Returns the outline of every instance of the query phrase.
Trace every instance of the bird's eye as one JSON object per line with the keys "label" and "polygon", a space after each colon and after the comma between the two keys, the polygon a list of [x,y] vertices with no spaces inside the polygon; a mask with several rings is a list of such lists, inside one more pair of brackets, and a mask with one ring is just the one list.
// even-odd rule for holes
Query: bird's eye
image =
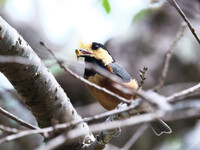
{"label": "bird's eye", "polygon": [[99,47],[100,46],[96,44],[92,44],[92,48],[93,50],[97,50]]}

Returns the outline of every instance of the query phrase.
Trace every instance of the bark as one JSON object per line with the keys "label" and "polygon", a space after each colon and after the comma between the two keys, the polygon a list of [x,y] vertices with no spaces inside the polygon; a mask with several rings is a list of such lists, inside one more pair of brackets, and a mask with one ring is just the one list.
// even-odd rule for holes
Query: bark
{"label": "bark", "polygon": [[[69,122],[82,119],[77,113],[66,94],[58,83],[53,76],[45,66],[41,59],[37,55],[29,45],[15,29],[14,29],[8,24],[0,17],[0,55],[5,56],[20,56],[23,58],[27,59],[27,63],[21,64],[13,62],[7,63],[0,63],[0,70],[8,79],[17,91],[24,99],[24,101],[27,105],[27,106],[36,118],[39,126],[44,127],[51,126],[52,122],[62,123]],[[88,130],[88,135],[85,136],[92,138],[89,134],[89,129],[87,125],[82,123],[77,126],[79,128],[85,128],[85,130]]]}

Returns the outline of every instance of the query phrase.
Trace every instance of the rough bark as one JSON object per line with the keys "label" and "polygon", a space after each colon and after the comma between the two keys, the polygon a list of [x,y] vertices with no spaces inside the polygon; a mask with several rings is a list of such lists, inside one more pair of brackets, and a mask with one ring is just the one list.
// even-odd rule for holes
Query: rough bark
{"label": "rough bark", "polygon": [[[82,119],[77,113],[66,94],[55,79],[51,72],[47,69],[42,61],[28,44],[17,31],[8,24],[0,17],[0,55],[5,56],[20,56],[28,60],[26,64],[11,63],[0,63],[0,70],[8,79],[17,91],[24,99],[24,101],[27,105],[27,106],[36,118],[39,126],[44,127],[51,126],[53,120],[59,123],[70,122],[76,120],[80,120]],[[89,131],[87,125],[80,124],[76,127],[84,128]],[[88,136],[90,136],[88,131]]]}

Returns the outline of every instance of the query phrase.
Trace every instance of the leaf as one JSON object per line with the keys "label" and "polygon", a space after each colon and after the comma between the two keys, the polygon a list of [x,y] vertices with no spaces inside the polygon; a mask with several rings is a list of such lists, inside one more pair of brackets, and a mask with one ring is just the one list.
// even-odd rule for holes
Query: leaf
{"label": "leaf", "polygon": [[109,1],[107,0],[103,0],[102,3],[103,6],[107,14],[109,14],[111,9],[110,6]]}
{"label": "leaf", "polygon": [[84,43],[80,41],[79,44],[79,48],[83,48],[85,44]]}
{"label": "leaf", "polygon": [[6,4],[6,0],[0,0],[0,6],[4,6]]}
{"label": "leaf", "polygon": [[55,76],[57,76],[61,74],[62,72],[63,74],[63,71],[60,67],[59,65],[53,65],[55,66],[51,66],[49,69],[51,73]]}
{"label": "leaf", "polygon": [[133,21],[134,22],[135,22],[144,18],[148,15],[149,12],[150,14],[150,10],[148,9],[143,9],[140,11],[134,16]]}

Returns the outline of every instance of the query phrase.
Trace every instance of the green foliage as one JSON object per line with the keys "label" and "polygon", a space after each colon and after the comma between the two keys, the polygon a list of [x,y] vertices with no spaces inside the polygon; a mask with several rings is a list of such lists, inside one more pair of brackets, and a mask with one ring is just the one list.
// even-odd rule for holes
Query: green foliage
{"label": "green foliage", "polygon": [[99,1],[103,4],[102,5],[104,8],[107,14],[109,14],[111,9],[110,5],[108,0],[101,0]]}
{"label": "green foliage", "polygon": [[136,22],[146,17],[151,11],[147,8],[148,9],[143,9],[136,14],[133,19],[133,22]]}
{"label": "green foliage", "polygon": [[55,76],[57,76],[64,72],[63,69],[61,69],[59,65],[54,65],[49,68],[49,69],[51,73]]}
{"label": "green foliage", "polygon": [[0,0],[0,6],[4,6],[6,4],[6,0]]}
{"label": "green foliage", "polygon": [[185,146],[183,141],[181,137],[177,136],[173,136],[172,138],[171,136],[165,144],[166,148],[172,150],[184,150],[185,148]]}

